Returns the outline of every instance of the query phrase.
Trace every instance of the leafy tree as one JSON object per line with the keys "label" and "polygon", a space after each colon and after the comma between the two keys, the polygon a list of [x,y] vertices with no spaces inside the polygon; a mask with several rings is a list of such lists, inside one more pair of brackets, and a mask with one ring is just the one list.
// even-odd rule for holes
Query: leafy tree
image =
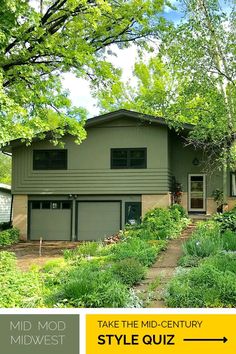
{"label": "leafy tree", "polygon": [[0,13],[0,143],[14,136],[20,136],[27,139],[32,137],[34,133],[59,127],[53,137],[54,141],[64,133],[65,129],[76,136],[79,142],[86,136],[82,126],[86,115],[85,109],[72,107],[68,94],[63,88],[61,80],[63,72],[73,72],[78,77],[86,77],[93,86],[103,84],[108,85],[112,82],[118,82],[119,70],[114,69],[107,59],[110,44],[115,44],[122,48],[127,47],[132,42],[145,47],[146,37],[161,30],[165,24],[163,19],[156,14],[161,11],[165,0],[40,0],[35,1],[23,0],[1,0]]}
{"label": "leafy tree", "polygon": [[4,183],[9,184],[11,183],[11,158],[2,154],[0,154],[0,183]]}
{"label": "leafy tree", "polygon": [[[116,102],[110,100],[110,105],[116,107],[124,105],[128,108],[134,109],[162,116],[167,119],[170,123],[178,126],[183,121],[197,124],[190,137],[191,143],[206,150],[211,162],[215,161],[217,166],[224,166],[224,200],[226,200],[227,191],[226,178],[227,166],[235,165],[236,148],[234,143],[236,126],[235,109],[236,92],[235,85],[236,68],[235,59],[236,50],[235,41],[235,1],[228,0],[222,8],[220,1],[216,0],[180,0],[178,10],[183,10],[183,20],[175,26],[169,27],[162,39],[158,56],[150,60],[147,64],[140,62],[136,65],[134,73],[138,81],[137,86],[123,85],[128,88],[118,92]],[[101,106],[107,109],[109,104],[105,94],[101,91],[100,98]]]}

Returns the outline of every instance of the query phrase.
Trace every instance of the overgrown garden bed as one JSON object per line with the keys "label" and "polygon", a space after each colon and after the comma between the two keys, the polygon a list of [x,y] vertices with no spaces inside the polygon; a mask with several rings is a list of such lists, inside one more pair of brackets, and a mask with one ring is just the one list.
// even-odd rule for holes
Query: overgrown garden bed
{"label": "overgrown garden bed", "polygon": [[211,221],[200,223],[197,229],[189,240],[184,245],[184,255],[179,261],[180,266],[174,278],[170,281],[166,295],[166,303],[168,307],[236,307],[236,211],[234,210],[223,214],[217,214]]}
{"label": "overgrown garden bed", "polygon": [[182,230],[188,223],[184,210],[176,204],[168,209],[157,208],[147,213],[141,224],[135,227],[127,227],[120,236],[120,242],[108,245],[103,242],[89,242],[81,244],[74,250],[65,250],[63,259],[50,261],[41,269],[36,267],[27,272],[23,272],[17,269],[14,254],[7,252],[0,252],[0,258],[1,265],[0,272],[0,280],[2,287],[0,302],[0,307],[142,307],[143,303],[133,289],[134,285],[139,283],[145,276],[147,270],[156,260],[161,251],[167,247],[168,240],[179,236]]}

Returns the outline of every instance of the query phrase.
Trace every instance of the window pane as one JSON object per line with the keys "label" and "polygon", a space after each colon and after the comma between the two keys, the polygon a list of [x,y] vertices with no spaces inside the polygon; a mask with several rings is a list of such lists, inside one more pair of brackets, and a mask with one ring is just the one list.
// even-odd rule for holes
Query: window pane
{"label": "window pane", "polygon": [[126,169],[132,168],[146,168],[146,148],[123,148],[119,149],[111,149],[111,168],[128,168]]}
{"label": "window pane", "polygon": [[32,203],[31,201],[32,209],[40,209],[40,202],[38,201],[33,201]]}
{"label": "window pane", "polygon": [[46,201],[42,202],[41,206],[42,204],[42,209],[50,209],[50,201]]}
{"label": "window pane", "polygon": [[119,158],[123,159],[127,159],[127,150],[120,149],[118,150],[113,150],[112,152],[112,156],[114,159],[118,159],[116,158],[121,159]]}
{"label": "window pane", "polygon": [[71,209],[71,203],[67,201],[63,202],[61,202],[61,205],[62,209]]}
{"label": "window pane", "polygon": [[127,167],[127,160],[125,159],[113,159],[112,164],[113,167]]}
{"label": "window pane", "polygon": [[130,158],[133,159],[144,159],[145,157],[145,151],[143,150],[131,150],[130,153]]}
{"label": "window pane", "polygon": [[191,176],[191,181],[202,182],[203,182],[203,176]]}
{"label": "window pane", "polygon": [[128,223],[132,225],[139,224],[141,220],[141,203],[139,202],[125,202],[125,223]]}
{"label": "window pane", "polygon": [[60,209],[60,203],[58,202],[51,202],[51,208],[54,209]]}
{"label": "window pane", "polygon": [[33,169],[36,170],[50,170],[50,169],[54,170],[67,169],[67,150],[60,150],[54,149],[52,150],[34,150],[33,153]]}
{"label": "window pane", "polygon": [[137,168],[144,168],[145,166],[145,160],[143,159],[131,159],[130,162],[130,167]]}

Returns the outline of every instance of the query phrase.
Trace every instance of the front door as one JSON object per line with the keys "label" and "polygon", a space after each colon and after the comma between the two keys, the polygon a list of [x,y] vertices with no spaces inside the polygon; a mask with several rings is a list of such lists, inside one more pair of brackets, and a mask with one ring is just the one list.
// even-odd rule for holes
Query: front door
{"label": "front door", "polygon": [[189,177],[188,185],[189,197],[189,211],[196,212],[205,212],[206,210],[206,176],[203,174],[190,174]]}

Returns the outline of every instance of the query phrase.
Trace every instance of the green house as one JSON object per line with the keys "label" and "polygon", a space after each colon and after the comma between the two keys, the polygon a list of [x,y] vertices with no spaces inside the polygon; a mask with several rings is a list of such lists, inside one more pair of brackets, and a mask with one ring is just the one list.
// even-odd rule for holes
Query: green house
{"label": "green house", "polygon": [[[216,204],[212,197],[212,192],[217,188],[222,189],[222,176],[220,172],[208,175],[203,171],[204,162],[203,153],[186,144],[186,137],[193,126],[185,124],[179,134],[169,128],[163,119],[127,110],[120,110],[90,119],[86,122],[87,139],[78,146],[70,135],[64,137],[64,148],[59,148],[50,144],[49,140],[34,140],[30,146],[26,146],[19,140],[12,141],[4,150],[12,154],[13,171],[12,178],[13,212],[13,224],[20,229],[22,239],[37,240],[41,237],[45,240],[93,240],[117,233],[128,222],[132,224],[138,223],[146,211],[156,206],[169,206],[173,200],[173,179],[181,190],[179,197],[181,204],[191,213],[210,214],[216,210]],[[228,207],[234,206],[236,195],[236,183],[234,174],[229,174],[228,193]]]}

